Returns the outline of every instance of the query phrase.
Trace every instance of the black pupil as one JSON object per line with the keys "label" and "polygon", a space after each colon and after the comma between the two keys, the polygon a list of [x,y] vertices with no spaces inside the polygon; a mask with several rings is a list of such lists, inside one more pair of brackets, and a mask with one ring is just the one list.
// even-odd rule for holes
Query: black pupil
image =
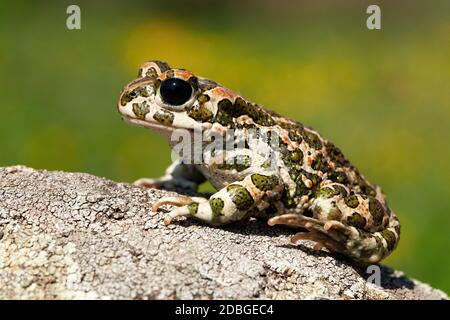
{"label": "black pupil", "polygon": [[162,98],[165,103],[172,105],[181,105],[187,102],[190,98],[192,94],[192,89],[191,85],[187,82],[181,79],[175,78],[165,79],[161,84],[160,89],[160,93]]}

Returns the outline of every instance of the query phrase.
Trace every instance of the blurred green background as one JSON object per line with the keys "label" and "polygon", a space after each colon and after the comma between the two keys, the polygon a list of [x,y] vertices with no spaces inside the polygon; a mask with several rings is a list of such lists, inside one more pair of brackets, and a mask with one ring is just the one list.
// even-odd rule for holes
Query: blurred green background
{"label": "blurred green background", "polygon": [[[345,1],[292,1],[288,0],[242,1],[173,1],[56,1],[38,4],[30,1],[0,2],[0,166],[23,164],[37,168],[87,172],[114,180],[130,182],[142,176],[159,177],[170,162],[170,151],[165,141],[155,134],[124,124],[115,110],[120,88],[135,77],[140,63],[150,59],[166,60],[173,66],[186,68],[236,90],[252,100],[313,127],[338,145],[369,180],[381,185],[402,223],[402,241],[393,255],[383,262],[450,293],[450,169],[450,133],[450,1]],[[366,9],[369,4],[379,4],[382,12],[382,31],[371,31],[366,28]],[[66,30],[66,8],[70,3],[81,6],[81,30]]]}

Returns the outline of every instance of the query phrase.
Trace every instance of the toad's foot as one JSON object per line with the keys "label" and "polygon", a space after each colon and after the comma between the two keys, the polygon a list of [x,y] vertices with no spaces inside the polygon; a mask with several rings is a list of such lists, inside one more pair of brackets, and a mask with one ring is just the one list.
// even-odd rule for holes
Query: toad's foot
{"label": "toad's foot", "polygon": [[309,240],[316,243],[314,247],[315,250],[319,250],[325,247],[331,251],[343,253],[346,252],[345,244],[348,239],[355,236],[350,229],[339,222],[335,221],[331,221],[323,222],[319,220],[301,215],[302,214],[286,214],[274,217],[268,220],[268,224],[272,226],[281,224],[291,226],[306,228],[310,232],[300,232],[291,237],[291,242],[295,243],[301,240]]}
{"label": "toad's foot", "polygon": [[175,217],[184,216],[188,216],[192,214],[192,209],[190,204],[195,203],[200,203],[207,202],[207,199],[199,197],[176,196],[172,197],[165,197],[159,200],[152,205],[152,215],[155,215],[160,207],[164,205],[171,205],[179,207],[169,212],[164,219],[165,225],[169,225]]}

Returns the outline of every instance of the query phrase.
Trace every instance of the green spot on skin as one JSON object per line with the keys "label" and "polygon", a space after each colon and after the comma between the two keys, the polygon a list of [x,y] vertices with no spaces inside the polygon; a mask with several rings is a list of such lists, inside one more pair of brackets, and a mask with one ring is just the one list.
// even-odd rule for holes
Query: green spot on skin
{"label": "green spot on skin", "polygon": [[387,229],[386,229],[381,232],[382,237],[386,240],[387,244],[387,248],[390,252],[391,251],[395,248],[396,243],[396,239],[395,234],[391,231]]}
{"label": "green spot on skin", "polygon": [[327,142],[325,146],[327,153],[328,157],[334,162],[340,166],[346,167],[349,166],[349,162],[344,156],[340,149],[330,142]]}
{"label": "green spot on skin", "polygon": [[294,200],[290,195],[289,190],[286,186],[283,193],[281,199],[283,203],[286,208],[292,208],[296,206],[296,204]]}
{"label": "green spot on skin", "polygon": [[343,186],[339,185],[334,185],[334,187],[333,185],[334,189],[339,191],[339,193],[342,197],[346,197],[348,193],[347,192],[347,191]]}
{"label": "green spot on skin", "polygon": [[321,188],[318,194],[319,197],[330,198],[334,196],[340,195],[340,196],[344,197],[347,195],[347,191],[346,190],[343,186],[337,185],[332,185],[334,186],[329,186],[327,187]]}
{"label": "green spot on skin", "polygon": [[131,101],[139,96],[145,97],[149,97],[149,94],[147,90],[146,86],[141,86],[143,87],[138,87],[132,90],[130,90],[123,94],[120,101],[121,105],[124,106]]}
{"label": "green spot on skin", "polygon": [[165,125],[170,125],[172,124],[174,119],[174,115],[173,114],[169,112],[157,111],[153,116],[154,119],[158,122]]}
{"label": "green spot on skin", "polygon": [[347,223],[352,226],[359,228],[364,228],[366,224],[366,219],[356,212],[355,211],[352,215],[352,216],[347,217]]}
{"label": "green spot on skin", "polygon": [[210,97],[209,96],[205,94],[201,94],[197,99],[200,105],[201,105],[209,101],[210,99]]}
{"label": "green spot on skin", "polygon": [[213,115],[213,114],[209,109],[202,105],[197,105],[188,111],[187,115],[197,121],[204,122],[210,121],[212,119]]}
{"label": "green spot on skin", "polygon": [[235,126],[232,120],[232,116],[229,114],[231,107],[232,109],[232,104],[230,100],[226,99],[222,99],[218,104],[218,108],[217,113],[214,119],[214,121],[219,123],[225,126],[231,127]]}
{"label": "green spot on skin", "polygon": [[210,206],[212,211],[213,217],[217,217],[220,215],[222,215],[222,211],[224,206],[224,202],[222,199],[218,198],[212,198],[209,200],[209,204]]}
{"label": "green spot on skin", "polygon": [[138,96],[138,92],[135,90],[130,90],[128,91],[122,95],[121,100],[121,105],[124,106],[128,103],[134,99]]}
{"label": "green spot on skin", "polygon": [[251,157],[247,155],[238,155],[238,156],[231,158],[231,160],[229,164],[228,162],[218,165],[218,169],[223,170],[235,170],[238,172],[240,172],[247,169],[251,166]]}
{"label": "green spot on skin", "polygon": [[199,84],[199,87],[202,92],[208,91],[218,86],[219,85],[215,82],[207,79],[200,79],[198,80]]}
{"label": "green spot on skin", "polygon": [[321,149],[322,147],[322,143],[318,135],[312,132],[304,130],[303,133],[304,140],[308,143],[309,146],[315,149]]}
{"label": "green spot on skin", "polygon": [[290,176],[293,181],[296,181],[298,178],[300,174],[300,170],[297,169],[292,167],[291,169],[290,167],[289,174]]}
{"label": "green spot on skin", "polygon": [[191,215],[195,215],[197,213],[199,204],[197,202],[193,202],[187,206],[188,210]]}
{"label": "green spot on skin", "polygon": [[340,220],[342,216],[342,212],[340,210],[337,206],[335,202],[332,202],[332,204],[330,208],[327,216],[329,220]]}
{"label": "green spot on skin", "polygon": [[149,108],[145,101],[141,103],[133,103],[132,106],[133,113],[135,114],[138,119],[145,119],[146,114],[149,112]]}
{"label": "green spot on skin", "polygon": [[[284,121],[285,119],[281,120],[279,120],[275,123],[278,125],[282,128],[288,130],[289,132],[293,132],[296,134],[294,135],[301,134],[301,131],[302,133],[304,128],[303,125],[301,123],[297,122],[286,122]],[[301,140],[301,137],[300,138]]]}
{"label": "green spot on skin", "polygon": [[194,76],[191,76],[188,80],[188,82],[192,87],[194,91],[194,92],[198,91],[199,87],[198,80],[198,78]]}
{"label": "green spot on skin", "polygon": [[339,171],[335,171],[330,174],[329,179],[334,182],[336,182],[342,184],[347,184],[348,182],[348,178],[345,172]]}
{"label": "green spot on skin", "polygon": [[222,121],[229,123],[232,118],[237,118],[243,115],[247,115],[257,124],[264,126],[271,126],[275,123],[271,115],[258,105],[245,101],[242,97],[236,97],[235,101],[233,105],[228,99],[224,99],[219,102],[218,107],[219,122]]}
{"label": "green spot on skin", "polygon": [[175,74],[175,71],[173,70],[169,70],[168,72],[167,70],[166,77],[167,78],[173,78]]}
{"label": "green spot on skin", "polygon": [[357,184],[360,188],[362,193],[369,196],[374,197],[376,196],[376,192],[374,188],[358,173],[357,176],[357,180],[356,182]]}
{"label": "green spot on skin", "polygon": [[232,184],[228,186],[227,185],[227,190],[233,203],[236,205],[237,209],[242,210],[248,210],[254,203],[254,201],[251,195],[246,188],[239,185]]}
{"label": "green spot on skin", "polygon": [[153,60],[150,62],[152,62],[158,66],[158,68],[162,71],[160,72],[164,72],[170,69],[170,67],[166,62],[158,60]]}
{"label": "green spot on skin", "polygon": [[296,193],[294,193],[298,196],[302,196],[307,195],[305,196],[310,196],[313,194],[313,190],[312,189],[308,189],[303,182],[304,181],[298,181],[297,184]]}
{"label": "green spot on skin", "polygon": [[315,170],[316,170],[320,171],[324,173],[328,171],[329,167],[327,162],[323,156],[324,155],[319,154],[316,158],[312,164],[312,168]]}
{"label": "green spot on skin", "polygon": [[267,176],[259,174],[252,174],[251,177],[252,182],[259,190],[264,191],[273,190],[277,185],[279,181],[279,179],[275,176]]}
{"label": "green spot on skin", "polygon": [[[301,171],[296,181],[297,188],[296,189],[296,195],[299,196],[305,196],[303,195],[311,196],[315,194],[317,192],[320,185],[321,179],[320,177],[314,174],[301,170]],[[305,184],[302,178],[302,174],[303,175],[312,182],[312,187],[308,188]]]}
{"label": "green spot on skin", "polygon": [[323,187],[325,188],[321,188],[318,194],[319,197],[328,198],[330,198],[338,194],[338,191],[331,187]]}
{"label": "green spot on skin", "polygon": [[290,140],[292,141],[296,141],[300,143],[302,140],[301,134],[300,131],[296,130],[290,130],[288,134]]}
{"label": "green spot on skin", "polygon": [[290,160],[294,162],[299,162],[301,163],[303,159],[303,154],[301,150],[297,150],[290,153]]}
{"label": "green spot on skin", "polygon": [[157,72],[155,68],[151,67],[152,68],[149,68],[146,72],[145,76],[151,78],[156,78],[157,76]]}
{"label": "green spot on skin", "polygon": [[351,208],[355,208],[358,207],[359,203],[358,197],[356,195],[352,195],[350,196],[345,198],[344,200],[345,204]]}
{"label": "green spot on skin", "polygon": [[374,225],[381,225],[382,221],[383,221],[384,213],[385,213],[383,207],[380,202],[376,199],[372,197],[369,197],[369,211],[373,217]]}

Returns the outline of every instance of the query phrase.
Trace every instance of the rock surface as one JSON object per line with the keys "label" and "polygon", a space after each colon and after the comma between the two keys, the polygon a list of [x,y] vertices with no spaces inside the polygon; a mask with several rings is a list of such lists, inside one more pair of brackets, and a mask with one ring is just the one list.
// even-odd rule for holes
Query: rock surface
{"label": "rock surface", "polygon": [[220,228],[209,227],[196,222],[182,219],[169,226],[163,225],[164,212],[154,216],[149,215],[152,202],[162,197],[175,194],[168,191],[148,190],[82,173],[51,172],[18,166],[0,169],[0,299],[241,299],[448,299],[446,294],[427,285],[405,277],[399,272],[381,266],[381,286],[370,283],[365,279],[371,275],[325,252],[313,252],[311,244],[291,245],[289,241],[292,230],[268,227],[263,221],[251,220]]}

